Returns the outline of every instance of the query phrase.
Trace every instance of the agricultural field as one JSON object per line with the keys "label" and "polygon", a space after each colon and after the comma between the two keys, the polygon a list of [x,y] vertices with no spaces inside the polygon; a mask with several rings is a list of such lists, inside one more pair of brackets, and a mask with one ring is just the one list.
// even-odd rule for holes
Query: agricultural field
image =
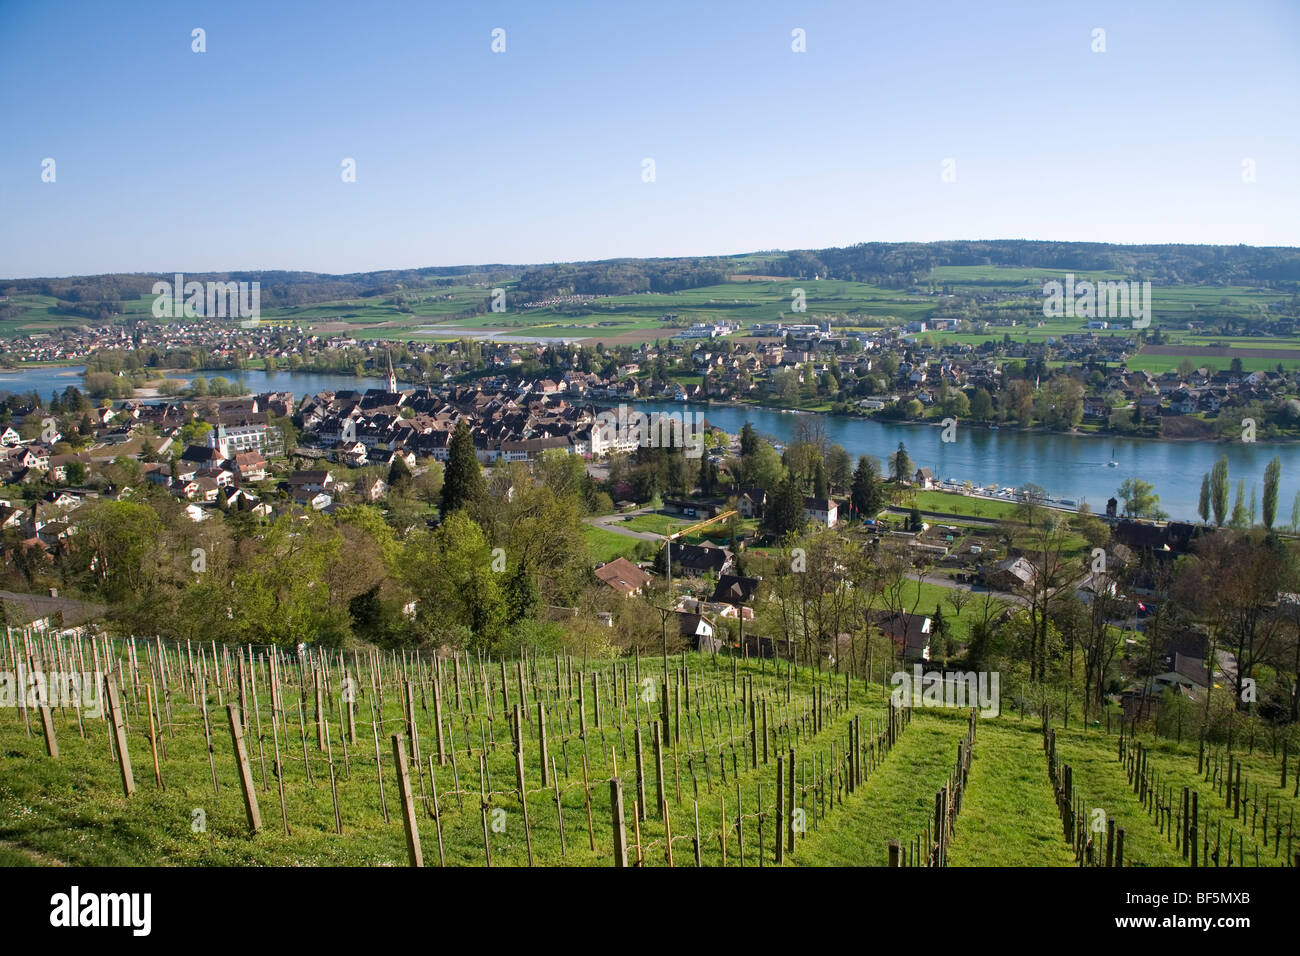
{"label": "agricultural field", "polygon": [[[1084,329],[1085,320],[1038,318],[1044,280],[1061,279],[1071,270],[984,266],[939,266],[914,289],[889,289],[868,283],[837,279],[803,279],[740,274],[740,269],[760,269],[772,256],[751,256],[732,259],[736,273],[726,282],[673,292],[581,297],[573,301],[534,300],[518,287],[518,277],[402,289],[400,305],[389,293],[288,306],[263,305],[262,320],[270,324],[294,324],[318,333],[349,333],[377,339],[489,337],[505,341],[572,340],[613,345],[665,340],[691,322],[814,322],[833,318],[839,328],[866,329],[896,326],[952,312],[958,298],[978,297],[984,318],[995,319],[1003,312],[1017,312],[1017,325],[994,324],[983,332],[927,332],[937,342],[977,345],[1009,338],[1012,344],[1039,342]],[[1241,356],[1247,370],[1300,363],[1300,350],[1294,341],[1218,336],[1212,341],[1187,330],[1187,324],[1220,315],[1265,315],[1279,299],[1279,293],[1239,286],[1155,285],[1152,290],[1155,327],[1164,327],[1169,343],[1189,346],[1264,347],[1281,351],[1277,356]],[[88,325],[89,319],[60,307],[54,296],[22,293],[9,298],[17,313],[0,321],[0,336]],[[1184,355],[1148,348],[1130,364],[1156,372],[1175,367]],[[152,295],[124,301],[120,318],[152,319]],[[1132,277],[1110,272],[1075,270],[1076,279],[1109,280]],[[505,312],[486,311],[493,285],[505,291]],[[795,289],[804,293],[807,311],[793,312]],[[1128,334],[1127,328],[1101,331],[1102,336]]]}
{"label": "agricultural field", "polygon": [[[490,661],[462,653],[437,661],[375,650],[342,653],[136,642],[134,649],[103,637],[55,646],[29,637],[28,652],[39,670],[42,649],[56,658],[116,661],[105,706],[0,707],[0,864],[406,866],[416,851],[426,866],[615,866],[620,840],[632,866],[884,866],[897,839],[901,865],[921,865],[937,848],[936,793],[951,795],[945,865],[1077,866],[1061,827],[1038,722],[1013,714],[974,720],[961,710],[891,704],[890,687],[784,663],[689,653],[595,661],[562,654]],[[1184,865],[1168,822],[1145,808],[1150,793],[1199,784],[1214,825],[1233,819],[1210,783],[1196,779],[1197,752],[1184,742],[1149,740],[1148,787],[1140,797],[1118,756],[1119,732],[1054,726],[1059,761],[1071,764],[1082,807],[1102,808],[1126,828],[1125,865]],[[1279,764],[1262,743],[1243,756],[1247,802],[1270,809],[1267,827],[1249,810],[1248,862],[1276,866],[1291,835],[1296,796],[1276,787]],[[1209,753],[1203,775],[1223,780],[1221,754]],[[420,847],[407,842],[408,820]]]}

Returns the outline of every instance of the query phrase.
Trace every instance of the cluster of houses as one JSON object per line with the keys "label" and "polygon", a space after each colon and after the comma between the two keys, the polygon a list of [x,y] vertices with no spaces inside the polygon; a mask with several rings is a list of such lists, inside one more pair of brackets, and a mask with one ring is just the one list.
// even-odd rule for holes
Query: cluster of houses
{"label": "cluster of houses", "polygon": [[[1224,405],[1274,400],[1294,383],[1283,373],[1214,371],[1205,366],[1187,375],[1125,370],[1138,345],[1132,335],[1091,328],[1038,341],[991,339],[983,344],[932,341],[929,330],[945,331],[959,320],[935,318],[922,322],[874,330],[835,329],[829,321],[760,323],[744,329],[729,323],[698,323],[661,342],[607,349],[596,372],[568,346],[556,347],[541,343],[411,341],[404,344],[405,380],[435,384],[479,368],[507,374],[482,378],[482,386],[526,388],[542,395],[561,394],[570,399],[770,400],[787,395],[791,382],[800,387],[834,369],[846,399],[868,414],[898,402],[919,401],[924,409],[933,406],[945,389],[985,389],[995,395],[1002,384],[1001,365],[1007,360],[1042,361],[1085,373],[1084,418],[1106,421],[1116,409],[1140,409],[1144,415],[1216,415]],[[382,376],[388,346],[343,335],[318,336],[293,325],[244,328],[228,322],[193,320],[128,327],[113,325],[21,336],[8,342],[5,356],[12,361],[77,361],[105,349],[167,352],[196,350],[210,366],[237,368],[257,358],[280,365],[309,364],[317,354],[346,350]],[[528,363],[545,370],[520,386],[517,371]],[[656,378],[649,371],[666,361],[669,374]],[[885,377],[882,352],[895,359]],[[1105,376],[1099,383],[1091,373],[1100,368]]]}

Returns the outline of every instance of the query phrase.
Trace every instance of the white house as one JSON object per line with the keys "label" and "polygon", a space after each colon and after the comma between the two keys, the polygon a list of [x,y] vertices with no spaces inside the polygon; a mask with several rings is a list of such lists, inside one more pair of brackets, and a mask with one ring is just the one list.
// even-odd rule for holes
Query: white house
{"label": "white house", "polygon": [[804,498],[804,515],[809,521],[828,528],[833,527],[838,521],[838,505],[834,500],[822,498]]}

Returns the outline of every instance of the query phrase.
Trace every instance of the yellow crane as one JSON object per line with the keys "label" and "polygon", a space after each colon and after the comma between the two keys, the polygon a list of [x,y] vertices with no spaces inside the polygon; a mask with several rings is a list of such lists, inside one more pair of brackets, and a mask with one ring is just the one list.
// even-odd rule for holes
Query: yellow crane
{"label": "yellow crane", "polygon": [[674,540],[680,537],[687,536],[708,526],[717,523],[737,514],[736,510],[732,509],[700,522],[694,524],[682,529],[671,535],[665,536],[664,543]]}
{"label": "yellow crane", "polygon": [[[665,536],[661,545],[661,549],[666,544],[680,537],[691,534],[708,526],[717,523],[737,514],[737,510],[733,509],[682,529],[673,534]],[[670,591],[672,586],[671,549],[666,552],[666,565],[667,575]]]}

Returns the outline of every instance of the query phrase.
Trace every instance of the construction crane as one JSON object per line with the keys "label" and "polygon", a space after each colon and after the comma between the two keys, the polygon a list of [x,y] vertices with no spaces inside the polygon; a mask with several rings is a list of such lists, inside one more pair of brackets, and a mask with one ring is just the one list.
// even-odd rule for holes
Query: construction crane
{"label": "construction crane", "polygon": [[[664,537],[661,547],[678,538],[692,534],[706,527],[727,519],[738,513],[734,508],[705,520],[681,529],[675,533]],[[668,586],[671,592],[672,583],[671,562],[671,547],[666,550],[665,556]]]}

